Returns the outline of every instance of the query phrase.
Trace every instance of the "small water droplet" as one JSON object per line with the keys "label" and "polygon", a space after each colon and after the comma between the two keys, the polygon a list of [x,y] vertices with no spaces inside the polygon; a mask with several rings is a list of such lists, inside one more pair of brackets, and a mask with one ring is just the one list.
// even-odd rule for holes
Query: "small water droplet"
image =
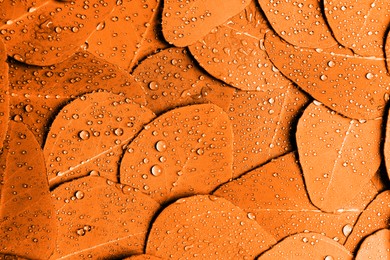
{"label": "small water droplet", "polygon": [[99,31],[104,29],[105,27],[105,22],[103,22],[105,21],[101,22],[97,25],[96,30]]}
{"label": "small water droplet", "polygon": [[84,140],[88,140],[90,137],[90,133],[88,131],[84,130],[83,130],[81,131],[80,131],[78,135],[79,135],[80,139]]}
{"label": "small water droplet", "polygon": [[82,236],[84,236],[86,232],[85,231],[83,228],[81,228],[76,231],[77,235]]}
{"label": "small water droplet", "polygon": [[78,199],[82,199],[84,196],[84,192],[80,191],[76,191],[75,193],[75,197]]}
{"label": "small water droplet", "polygon": [[114,130],[114,134],[117,136],[122,136],[124,132],[122,128],[117,128]]}
{"label": "small water droplet", "polygon": [[252,213],[250,211],[247,215],[248,218],[252,220],[253,220],[257,217]]}
{"label": "small water droplet", "polygon": [[157,82],[153,81],[151,81],[148,85],[149,89],[154,91],[158,89],[159,87]]}
{"label": "small water droplet", "polygon": [[24,107],[24,108],[27,113],[29,113],[33,111],[33,106],[29,104]]}
{"label": "small water droplet", "polygon": [[347,237],[352,231],[353,230],[353,226],[349,224],[348,224],[344,226],[342,230],[342,231],[344,235],[345,236]]}
{"label": "small water droplet", "polygon": [[369,72],[369,74],[368,72],[365,76],[368,80],[373,79],[374,75],[373,74]]}
{"label": "small water droplet", "polygon": [[324,81],[328,78],[327,76],[323,74],[323,75],[320,76],[320,78],[323,82]]}
{"label": "small water droplet", "polygon": [[159,140],[161,141],[158,141],[155,145],[156,150],[160,152],[164,152],[167,148],[167,145],[165,141]]}
{"label": "small water droplet", "polygon": [[163,170],[161,166],[157,165],[153,165],[151,169],[151,171],[152,175],[157,177],[157,176],[161,175],[161,174]]}

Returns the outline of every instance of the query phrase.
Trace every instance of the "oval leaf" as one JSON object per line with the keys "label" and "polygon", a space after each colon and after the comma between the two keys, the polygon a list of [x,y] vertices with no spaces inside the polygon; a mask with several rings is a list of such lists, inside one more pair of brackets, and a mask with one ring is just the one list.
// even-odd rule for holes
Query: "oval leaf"
{"label": "oval leaf", "polygon": [[292,146],[291,141],[293,133],[294,123],[302,108],[308,101],[306,96],[291,84],[283,88],[266,91],[253,91],[249,92],[241,91],[237,91],[232,99],[227,113],[232,123],[234,140],[233,145],[233,176],[236,177],[264,163],[270,159],[281,155],[292,150]]}
{"label": "oval leaf", "polygon": [[79,96],[99,89],[103,89],[118,94],[122,94],[133,101],[141,104],[145,104],[145,96],[141,87],[137,84],[132,76],[115,65],[106,62],[86,52],[78,52],[65,61],[58,64],[47,67],[40,67],[27,65],[13,61],[10,66],[10,82],[11,116],[23,121],[36,136],[39,143],[43,146],[45,136],[54,117],[60,110],[65,105]]}
{"label": "oval leaf", "polygon": [[90,174],[99,174],[114,181],[117,181],[118,162],[123,152],[123,148],[141,129],[144,124],[151,121],[155,115],[149,110],[141,106],[126,99],[125,97],[105,92],[95,92],[97,93],[88,94],[77,99],[62,109],[51,126],[44,148],[44,153],[46,161],[50,186],[53,186],[65,181]]}
{"label": "oval leaf", "polygon": [[190,52],[204,69],[217,78],[237,88],[244,90],[266,90],[284,87],[289,82],[273,65],[268,58],[263,45],[265,33],[270,30],[268,25],[265,19],[253,1],[246,9],[227,21],[222,25],[215,28],[202,39],[189,47]]}
{"label": "oval leaf", "polygon": [[278,1],[276,4],[274,1],[266,0],[258,0],[260,5],[271,25],[278,35],[291,44],[302,47],[313,48],[321,47],[322,48],[328,48],[338,44],[334,39],[322,14],[321,6],[322,4],[320,0],[309,0],[297,2],[291,1]]}
{"label": "oval leaf", "polygon": [[252,259],[272,245],[276,243],[275,239],[261,228],[255,221],[247,217],[246,213],[223,198],[219,198],[212,196],[197,195],[189,198],[181,199],[170,205],[160,213],[152,226],[147,242],[146,253],[155,255],[164,258],[183,259],[187,258],[191,259],[195,258],[206,259]]}
{"label": "oval leaf", "polygon": [[227,183],[218,188],[213,194],[224,198],[230,201],[248,213],[248,217],[255,220],[268,232],[278,240],[282,239],[290,235],[308,230],[314,232],[322,233],[333,238],[341,243],[345,242],[346,237],[350,233],[344,233],[343,230],[353,226],[359,214],[377,193],[376,189],[371,185],[365,185],[366,194],[356,199],[354,205],[349,206],[345,210],[335,213],[326,213],[319,210],[311,203],[306,193],[303,177],[297,161],[295,153],[289,153],[247,173],[235,180]]}
{"label": "oval leaf", "polygon": [[390,2],[386,0],[324,0],[324,10],[328,23],[331,28],[334,35],[341,44],[354,50],[357,54],[369,56],[383,57],[384,38],[390,22]]}
{"label": "oval leaf", "polygon": [[[134,0],[122,0],[122,4],[115,7],[108,17],[102,22],[98,26],[95,32],[90,35],[86,42],[87,50],[97,56],[123,68],[128,69],[134,65],[139,57],[140,46],[143,46],[144,42],[150,39],[146,38],[149,31],[155,29],[152,25],[157,19],[158,13],[156,9],[160,0],[132,1]],[[158,45],[153,48],[165,47],[160,40]]]}
{"label": "oval leaf", "polygon": [[348,238],[344,245],[346,248],[352,252],[355,252],[358,248],[358,246],[365,237],[381,229],[387,228],[389,227],[390,209],[390,191],[388,190],[379,194],[368,206],[359,217],[356,224],[353,228],[352,232]]}
{"label": "oval leaf", "polygon": [[63,61],[78,50],[92,32],[96,29],[96,25],[105,19],[115,6],[115,1],[100,0],[80,1],[49,1],[49,0],[38,6],[29,9],[28,12],[0,27],[1,32],[0,36],[4,39],[7,49],[8,55],[13,57],[17,60],[30,64],[41,65],[51,65]]}
{"label": "oval leaf", "polygon": [[0,153],[0,196],[1,200],[0,215],[0,252],[33,259],[48,259],[54,249],[57,229],[54,217],[54,207],[51,200],[43,154],[39,145],[36,141],[32,133],[21,123],[10,122],[3,149]]}
{"label": "oval leaf", "polygon": [[326,259],[324,260],[333,259],[353,260],[352,254],[341,245],[333,240],[327,237],[320,234],[314,233],[301,233],[289,237],[280,242],[270,249],[261,255],[257,260],[264,260],[271,259],[269,260],[280,259]]}
{"label": "oval leaf", "polygon": [[369,236],[364,240],[360,246],[355,259],[357,260],[374,259],[390,259],[390,229],[382,229]]}
{"label": "oval leaf", "polygon": [[180,0],[165,0],[164,5],[162,23],[162,28],[165,39],[170,43],[180,47],[191,45],[205,36],[210,30],[226,21],[228,19],[243,10],[252,1],[248,0],[242,0],[238,1],[234,0],[215,0],[211,3],[204,0],[193,0],[184,2]]}
{"label": "oval leaf", "polygon": [[87,176],[61,185],[52,191],[52,195],[57,214],[56,216],[59,230],[56,250],[50,259],[82,259],[86,258],[95,259],[113,258],[121,256],[125,254],[136,254],[142,253],[149,224],[153,216],[160,206],[147,196],[135,191],[128,186],[115,183],[100,177]]}
{"label": "oval leaf", "polygon": [[381,120],[370,120],[361,123],[356,120],[345,118],[341,116],[321,105],[312,104],[306,108],[302,116],[299,120],[296,135],[299,155],[307,188],[310,198],[314,205],[325,211],[332,212],[342,208],[352,200],[359,192],[365,184],[369,182],[379,168],[381,161],[380,151],[381,129]]}
{"label": "oval leaf", "polygon": [[384,106],[388,99],[388,87],[390,83],[390,78],[386,71],[385,63],[383,59],[375,59],[368,57],[364,57],[354,56],[352,52],[346,49],[339,47],[329,48],[324,50],[320,49],[305,49],[297,48],[286,43],[272,33],[268,33],[266,37],[265,46],[270,59],[281,72],[313,97],[330,108],[350,118],[363,119],[374,119],[383,115],[384,110]]}
{"label": "oval leaf", "polygon": [[386,126],[386,130],[384,143],[383,148],[384,146],[384,155],[385,163],[387,170],[387,174],[390,180],[390,117],[388,117]]}
{"label": "oval leaf", "polygon": [[225,109],[228,107],[235,89],[226,87],[221,83],[210,77],[201,70],[188,55],[186,50],[181,48],[170,48],[149,57],[140,64],[133,72],[136,81],[140,83],[146,93],[147,107],[157,114],[161,113],[180,106],[204,103],[213,103]]}
{"label": "oval leaf", "polygon": [[9,78],[8,74],[9,72],[9,67],[6,61],[7,59],[6,50],[4,44],[0,39],[0,127],[0,149],[2,148],[6,133],[9,120]]}
{"label": "oval leaf", "polygon": [[152,121],[127,147],[127,151],[122,160],[120,168],[120,178],[121,182],[143,191],[161,204],[174,199],[195,194],[207,194],[219,185],[229,180],[232,176],[232,129],[227,115],[218,106],[206,104],[202,105],[195,105],[176,109],[166,113]]}

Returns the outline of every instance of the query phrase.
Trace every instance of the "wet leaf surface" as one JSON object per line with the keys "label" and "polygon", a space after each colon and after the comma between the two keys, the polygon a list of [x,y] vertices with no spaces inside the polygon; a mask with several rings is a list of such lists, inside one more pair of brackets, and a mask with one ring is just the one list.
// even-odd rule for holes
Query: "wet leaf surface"
{"label": "wet leaf surface", "polygon": [[390,78],[386,71],[384,59],[358,56],[354,56],[352,52],[347,49],[340,47],[334,47],[326,49],[310,49],[298,48],[284,42],[278,37],[271,33],[267,33],[265,43],[266,50],[271,60],[280,71],[310,95],[330,108],[348,117],[358,119],[374,119],[383,115],[384,110],[384,106],[389,99],[389,90]]}
{"label": "wet leaf surface", "polygon": [[248,7],[235,16],[228,20],[223,24],[215,28],[203,38],[189,47],[190,52],[203,68],[212,75],[228,84],[242,90],[270,90],[285,87],[289,82],[270,61],[263,46],[265,33],[270,30],[266,20],[253,1]]}
{"label": "wet leaf surface", "polygon": [[0,127],[0,149],[2,148],[6,133],[9,120],[9,100],[10,96],[8,95],[9,87],[9,77],[8,75],[9,71],[9,67],[7,63],[6,64],[6,59],[7,59],[5,47],[2,41],[0,39]]}
{"label": "wet leaf surface", "polygon": [[327,237],[320,234],[314,233],[300,233],[287,238],[283,240],[257,258],[258,260],[273,259],[320,259],[326,259],[324,260],[333,259],[353,259],[352,254],[341,245],[333,240]]}
{"label": "wet leaf surface", "polygon": [[149,122],[154,118],[154,114],[149,110],[136,103],[129,100],[122,96],[106,92],[97,92],[82,96],[63,108],[59,113],[51,126],[44,148],[44,152],[50,186],[52,187],[64,181],[87,175],[100,175],[114,181],[118,181],[118,175],[119,161],[126,146],[142,128],[144,124]]}
{"label": "wet leaf surface", "polygon": [[261,7],[275,32],[286,41],[294,45],[302,47],[313,48],[321,47],[322,48],[328,48],[337,44],[332,35],[325,19],[323,16],[321,7],[323,2],[319,0],[293,1],[284,1],[262,0],[258,0]]}
{"label": "wet leaf surface", "polygon": [[332,212],[340,208],[349,203],[378,170],[381,162],[380,150],[381,128],[382,120],[375,120],[361,121],[345,118],[322,105],[317,105],[313,102],[306,109],[298,123],[296,136],[300,161],[303,171],[305,182],[309,196],[314,205],[325,211]]}
{"label": "wet leaf surface", "polygon": [[158,117],[145,127],[143,131],[126,147],[127,151],[123,157],[120,168],[120,182],[138,189],[147,194],[161,204],[178,198],[196,194],[207,194],[221,184],[232,178],[232,149],[233,143],[232,128],[227,115],[222,109],[215,105],[203,104],[175,109]]}
{"label": "wet leaf surface", "polygon": [[51,65],[63,61],[77,51],[91,33],[96,30],[96,25],[103,21],[108,16],[115,6],[115,1],[93,0],[89,1],[46,1],[40,5],[29,9],[27,12],[0,27],[2,37],[7,47],[7,51],[8,55],[13,57],[17,60],[28,64],[41,65]]}
{"label": "wet leaf surface", "polygon": [[0,24],[2,25],[10,22],[18,17],[43,4],[50,1],[51,0],[13,0],[9,1],[1,1],[0,4]]}
{"label": "wet leaf surface", "polygon": [[294,123],[301,112],[303,106],[308,103],[308,98],[291,84],[284,88],[265,91],[236,91],[230,104],[228,112],[233,128],[234,143],[233,144],[233,176],[237,177],[245,172],[293,149],[293,143],[292,145]]}
{"label": "wet leaf surface", "polygon": [[54,249],[57,229],[54,217],[54,207],[51,200],[43,154],[39,145],[36,141],[33,135],[23,124],[12,122],[9,125],[8,130],[2,151],[0,153],[0,198],[1,202],[0,213],[0,252],[7,254],[17,255],[24,258],[39,259],[48,259]]}
{"label": "wet leaf surface", "polygon": [[142,255],[138,255],[129,257],[122,260],[161,260],[162,258],[155,256],[143,254]]}
{"label": "wet leaf surface", "polygon": [[39,143],[43,145],[50,124],[61,108],[69,102],[82,95],[96,90],[103,89],[118,94],[122,94],[133,101],[141,104],[145,104],[145,96],[142,89],[135,81],[133,77],[115,65],[106,62],[86,52],[78,52],[63,62],[58,64],[47,67],[42,67],[26,65],[22,63],[11,61],[9,75],[10,81],[11,117],[24,122],[35,135]]}
{"label": "wet leaf surface", "polygon": [[213,103],[225,109],[227,109],[235,89],[224,86],[223,84],[202,71],[188,55],[187,50],[180,48],[169,48],[147,58],[135,69],[133,74],[136,80],[142,87],[146,94],[147,107],[157,114],[160,114],[168,110],[178,107],[188,105],[206,103]]}
{"label": "wet leaf surface", "polygon": [[390,2],[383,0],[363,0],[359,1],[353,0],[324,0],[324,13],[335,37],[341,44],[352,49],[358,54],[366,56],[370,56],[383,57],[384,37],[390,22]]}
{"label": "wet leaf surface", "polygon": [[164,3],[162,23],[162,28],[165,39],[170,43],[180,47],[191,45],[202,38],[215,27],[223,23],[228,19],[243,10],[246,6],[250,4],[251,0],[244,0],[240,1],[230,0],[214,0],[212,4],[203,0],[193,0],[184,2],[179,0],[165,0]]}
{"label": "wet leaf surface", "polygon": [[365,194],[360,194],[355,201],[355,205],[349,205],[340,211],[333,213],[327,213],[317,209],[310,201],[306,192],[303,177],[295,153],[289,153],[247,173],[235,180],[220,187],[212,194],[225,198],[245,211],[249,217],[255,220],[268,232],[278,240],[280,240],[292,234],[308,231],[321,233],[341,243],[343,243],[348,235],[347,229],[352,228],[359,214],[377,193],[375,187],[370,184],[365,186]]}
{"label": "wet leaf surface", "polygon": [[93,176],[88,176],[61,185],[52,191],[52,197],[55,204],[56,212],[56,218],[58,225],[58,236],[56,250],[50,259],[102,259],[109,257],[113,258],[126,254],[138,254],[143,252],[144,245],[149,223],[159,206],[155,201],[128,186],[115,183],[104,178]]}
{"label": "wet leaf surface", "polygon": [[367,237],[360,246],[355,259],[357,260],[372,259],[390,259],[390,229],[382,229]]}
{"label": "wet leaf surface", "polygon": [[146,252],[164,258],[171,258],[175,259],[188,258],[213,259],[217,258],[226,259],[252,259],[256,256],[276,243],[275,239],[265,231],[254,220],[247,217],[246,213],[225,199],[207,195],[199,195],[187,198],[181,199],[170,205],[162,211],[152,225],[150,233],[147,240]]}
{"label": "wet leaf surface", "polygon": [[364,238],[377,231],[389,227],[390,209],[390,191],[388,190],[379,194],[367,207],[359,217],[350,235],[345,243],[345,247],[352,252],[356,252],[360,243],[362,242]]}

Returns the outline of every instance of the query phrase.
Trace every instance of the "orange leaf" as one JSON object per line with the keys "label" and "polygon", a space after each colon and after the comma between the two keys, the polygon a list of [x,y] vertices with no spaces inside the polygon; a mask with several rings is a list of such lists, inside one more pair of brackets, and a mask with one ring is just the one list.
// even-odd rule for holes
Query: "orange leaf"
{"label": "orange leaf", "polygon": [[56,230],[57,228],[53,214],[54,208],[51,200],[44,159],[42,151],[31,132],[21,123],[10,122],[8,132],[5,140],[3,149],[0,154],[0,196],[1,200],[0,215],[0,253],[17,255],[23,257],[35,259],[48,259],[55,247]]}
{"label": "orange leaf", "polygon": [[389,178],[390,180],[390,117],[388,117],[387,121],[385,137],[384,144],[384,157],[387,170],[387,175]]}
{"label": "orange leaf", "polygon": [[230,106],[227,112],[232,124],[234,140],[233,145],[233,176],[236,177],[251,169],[264,163],[270,159],[276,157],[292,150],[291,140],[294,134],[293,130],[296,119],[302,108],[308,101],[306,96],[290,84],[283,88],[266,91],[253,91],[251,92],[237,91],[230,102]]}
{"label": "orange leaf", "polygon": [[7,57],[5,47],[2,41],[0,39],[0,149],[2,148],[5,137],[7,130],[9,119],[9,99],[10,97],[8,93],[9,89],[9,75],[8,77],[9,67],[6,61]]}
{"label": "orange leaf", "polygon": [[374,259],[390,259],[390,229],[383,229],[376,232],[364,239],[360,246],[355,259],[357,260]]}
{"label": "orange leaf", "polygon": [[195,194],[207,194],[221,184],[229,180],[232,176],[232,129],[227,115],[219,106],[205,104],[184,107],[173,110],[160,116],[149,124],[145,128],[127,147],[127,151],[122,160],[120,170],[120,178],[121,182],[143,191],[161,204],[178,198]]}
{"label": "orange leaf", "polygon": [[221,83],[210,77],[199,68],[187,54],[187,50],[180,48],[169,48],[147,58],[135,69],[133,74],[137,82],[139,82],[146,93],[147,107],[157,114],[161,113],[179,106],[204,103],[213,103],[221,107],[226,110],[232,97],[234,90],[233,88],[226,87]]}
{"label": "orange leaf", "polygon": [[38,6],[39,6],[50,0],[14,0],[10,1],[8,0],[6,1],[1,1],[0,4],[0,26],[4,24],[9,23],[13,20],[27,12],[32,11]]}
{"label": "orange leaf", "polygon": [[203,259],[252,259],[257,255],[267,249],[276,242],[274,238],[266,232],[252,219],[247,217],[246,213],[223,198],[205,195],[199,195],[188,198],[180,199],[163,210],[157,217],[151,228],[146,247],[146,253],[155,255],[163,258],[184,259],[198,258]]}
{"label": "orange leaf", "polygon": [[99,57],[117,65],[125,69],[128,69],[134,66],[140,57],[144,42],[150,40],[154,43],[149,46],[156,50],[167,45],[160,40],[155,40],[155,36],[151,39],[149,32],[155,30],[157,19],[159,0],[134,1],[132,0],[121,0],[121,5],[117,5],[107,18],[99,24],[96,31],[86,40],[87,44],[87,50]]}
{"label": "orange leaf", "polygon": [[270,30],[268,25],[265,19],[258,9],[253,0],[248,7],[238,14],[221,25],[215,28],[202,39],[189,47],[190,52],[204,69],[217,78],[237,88],[244,90],[270,90],[286,86],[289,82],[273,65],[268,58],[263,45],[265,33]]}
{"label": "orange leaf", "polygon": [[96,30],[96,25],[105,19],[115,6],[115,1],[100,0],[80,1],[53,1],[47,0],[39,6],[31,8],[25,13],[6,24],[0,27],[2,37],[7,47],[8,54],[18,60],[29,64],[42,65],[51,65],[63,61],[78,50],[92,32]]}
{"label": "orange leaf", "polygon": [[368,206],[359,217],[356,224],[353,228],[352,232],[348,238],[344,245],[346,248],[352,252],[355,252],[358,248],[358,246],[365,237],[381,229],[387,228],[389,227],[390,209],[390,191],[388,190],[379,194]]}
{"label": "orange leaf", "polygon": [[261,255],[257,260],[264,260],[271,259],[269,260],[280,259],[300,259],[304,260],[319,259],[329,260],[334,259],[353,260],[352,254],[341,245],[333,240],[323,235],[315,233],[301,233],[289,237],[280,242],[273,247]]}
{"label": "orange leaf", "polygon": [[384,38],[390,22],[390,2],[386,0],[324,0],[324,10],[328,23],[331,28],[334,35],[341,44],[354,50],[357,54],[369,56],[383,57]]}
{"label": "orange leaf", "polygon": [[119,257],[125,254],[138,254],[143,252],[146,236],[150,221],[160,206],[155,201],[125,185],[115,183],[100,177],[93,177],[89,176],[65,183],[56,188],[52,193],[53,199],[57,213],[58,235],[56,250],[51,259],[102,259]]}
{"label": "orange leaf", "polygon": [[180,0],[165,0],[164,5],[162,23],[162,28],[165,39],[170,43],[180,47],[191,45],[202,38],[215,27],[221,24],[231,17],[243,10],[246,6],[250,4],[251,0],[242,0],[238,1],[234,0],[213,0],[212,5],[209,1],[201,0],[182,1]]}
{"label": "orange leaf", "polygon": [[51,126],[44,148],[50,186],[53,186],[65,181],[90,174],[94,175],[99,174],[114,181],[117,181],[118,162],[123,152],[123,148],[140,131],[144,124],[150,121],[154,118],[154,114],[149,110],[133,102],[122,96],[104,92],[95,92],[97,93],[88,94],[77,99],[62,109]]}
{"label": "orange leaf", "polygon": [[361,194],[355,201],[355,205],[348,206],[342,211],[333,214],[320,211],[315,206],[311,204],[305,190],[303,177],[296,158],[295,153],[289,153],[247,173],[235,180],[227,183],[218,188],[213,194],[227,199],[247,212],[249,217],[256,220],[263,228],[278,240],[286,237],[290,235],[308,230],[314,232],[323,233],[341,243],[343,243],[349,234],[347,229],[353,226],[359,214],[367,204],[377,193],[376,189],[371,184],[365,186],[365,194]]}
{"label": "orange leaf", "polygon": [[329,48],[324,50],[320,49],[308,49],[298,48],[285,43],[278,37],[269,32],[266,37],[265,46],[270,59],[281,72],[316,99],[324,104],[333,110],[351,118],[362,119],[373,119],[383,115],[384,106],[388,99],[388,87],[390,83],[390,78],[386,71],[384,59],[377,59],[369,57],[354,56],[352,52],[346,49],[339,47]]}
{"label": "orange leaf", "polygon": [[118,94],[122,94],[133,101],[141,104],[145,104],[145,97],[142,89],[135,81],[133,77],[116,66],[100,59],[86,52],[78,52],[63,62],[49,67],[40,67],[27,65],[20,63],[12,62],[10,66],[10,88],[11,116],[24,122],[36,136],[39,143],[43,145],[45,136],[49,130],[49,125],[61,108],[69,102],[82,95],[95,90],[102,89]]}
{"label": "orange leaf", "polygon": [[324,211],[333,212],[343,207],[351,201],[371,179],[379,168],[381,161],[380,151],[381,129],[382,120],[369,120],[362,123],[356,120],[345,118],[341,116],[321,105],[312,104],[306,108],[302,116],[299,120],[296,135],[299,155],[308,192],[312,203]]}
{"label": "orange leaf", "polygon": [[322,4],[320,0],[308,0],[296,2],[294,1],[282,1],[258,0],[260,5],[271,25],[278,35],[291,44],[302,47],[315,48],[319,47],[324,48],[328,48],[337,44],[333,37],[323,16],[321,8]]}

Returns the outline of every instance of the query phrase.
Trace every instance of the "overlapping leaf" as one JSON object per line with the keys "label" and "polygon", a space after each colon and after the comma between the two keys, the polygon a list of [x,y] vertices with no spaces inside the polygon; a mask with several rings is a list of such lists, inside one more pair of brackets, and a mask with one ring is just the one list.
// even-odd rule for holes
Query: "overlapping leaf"
{"label": "overlapping leaf", "polygon": [[8,94],[9,86],[9,75],[8,77],[9,68],[8,64],[6,62],[7,57],[5,47],[2,41],[0,39],[0,149],[2,148],[5,137],[7,130],[9,119],[9,98],[10,98]]}
{"label": "overlapping leaf", "polygon": [[294,153],[290,153],[270,162],[263,166],[251,171],[237,179],[233,181],[223,185],[214,192],[214,195],[223,197],[246,211],[249,217],[257,221],[265,230],[271,234],[278,240],[286,237],[290,235],[308,230],[314,232],[322,233],[342,243],[344,242],[349,233],[343,231],[344,227],[348,228],[353,226],[359,214],[369,202],[375,196],[377,192],[373,185],[366,185],[364,194],[357,196],[356,201],[356,205],[349,205],[343,210],[333,213],[322,212],[312,205],[306,193],[303,177]]}
{"label": "overlapping leaf", "polygon": [[136,103],[129,100],[122,96],[106,92],[96,92],[82,96],[63,108],[59,113],[51,126],[44,148],[44,152],[50,185],[53,186],[65,181],[90,174],[94,175],[98,174],[114,181],[117,181],[118,162],[123,153],[123,149],[134,136],[140,131],[144,124],[148,123],[154,118],[154,114],[149,110]]}
{"label": "overlapping leaf", "polygon": [[320,0],[289,1],[258,0],[260,5],[271,25],[278,35],[291,44],[302,47],[315,48],[328,48],[338,44],[334,39],[322,14],[322,4]]}
{"label": "overlapping leaf", "polygon": [[24,122],[36,136],[37,140],[43,145],[49,126],[54,117],[65,104],[79,96],[100,89],[104,89],[117,94],[121,94],[133,101],[141,104],[145,104],[145,96],[140,86],[135,82],[133,77],[113,64],[108,63],[86,52],[77,52],[68,59],[61,63],[47,67],[43,67],[31,66],[16,62],[10,63],[10,88],[11,116]]}
{"label": "overlapping leaf", "polygon": [[390,229],[382,229],[369,236],[365,239],[360,246],[355,259],[357,260],[374,259],[390,259]]}
{"label": "overlapping leaf", "polygon": [[39,145],[36,141],[32,133],[21,123],[10,122],[3,149],[0,153],[0,198],[1,202],[0,207],[0,253],[16,255],[31,259],[48,259],[54,249],[57,229],[54,217],[54,207],[51,200],[43,154]]}
{"label": "overlapping leaf", "polygon": [[313,204],[325,211],[333,212],[343,207],[351,201],[370,180],[377,171],[381,162],[380,150],[381,130],[381,120],[369,120],[364,122],[360,122],[356,120],[345,118],[324,106],[313,103],[306,108],[302,116],[299,120],[296,134],[299,156],[309,196]]}
{"label": "overlapping leaf", "polygon": [[170,205],[162,211],[153,224],[148,239],[146,249],[147,253],[165,258],[182,259],[182,258],[217,259],[252,259],[272,245],[276,243],[275,239],[265,231],[252,219],[247,217],[245,212],[228,201],[224,199],[206,195],[199,195],[188,198],[181,199]]}
{"label": "overlapping leaf", "polygon": [[238,14],[221,25],[215,28],[203,38],[189,47],[190,52],[204,69],[217,78],[237,88],[244,90],[269,90],[285,87],[289,82],[270,61],[264,49],[263,45],[265,33],[270,30],[268,25],[265,19],[258,9],[253,0],[248,7]]}
{"label": "overlapping leaf", "polygon": [[128,254],[137,254],[142,253],[149,224],[153,216],[160,206],[157,203],[148,197],[139,192],[135,191],[128,186],[119,184],[100,177],[96,177],[88,176],[69,182],[62,184],[53,191],[52,195],[56,210],[56,218],[58,225],[58,236],[56,250],[50,259],[83,259],[87,258],[96,259],[104,259],[117,257]]}
{"label": "overlapping leaf", "polygon": [[291,84],[283,88],[266,91],[253,91],[249,92],[241,91],[236,91],[232,99],[227,113],[230,118],[233,128],[234,143],[233,144],[233,176],[236,177],[249,170],[264,163],[269,160],[292,150],[293,148],[291,141],[293,134],[294,123],[302,107],[306,104],[308,100],[306,96]]}
{"label": "overlapping leaf", "polygon": [[341,44],[352,49],[358,54],[366,56],[370,56],[383,57],[384,38],[390,22],[390,3],[386,0],[324,0],[324,13],[335,37]]}
{"label": "overlapping leaf", "polygon": [[330,238],[317,233],[300,233],[287,238],[277,244],[269,250],[264,253],[257,259],[261,260],[288,259],[326,259],[324,260],[336,259],[351,260],[353,259],[352,254],[341,245]]}
{"label": "overlapping leaf", "polygon": [[0,27],[2,37],[7,47],[7,51],[8,55],[13,57],[17,60],[30,64],[41,65],[51,65],[63,61],[79,49],[91,33],[96,30],[96,26],[106,18],[116,5],[116,1],[99,0],[83,1],[55,1],[47,0],[40,5],[29,8],[27,12],[18,17],[11,20],[4,25]]}
{"label": "overlapping leaf", "polygon": [[386,71],[385,63],[383,59],[378,59],[367,57],[354,56],[352,52],[347,49],[338,46],[326,49],[307,49],[295,47],[284,42],[278,37],[271,33],[267,33],[266,37],[265,46],[267,52],[271,60],[280,71],[310,95],[330,108],[350,118],[363,119],[374,119],[383,115],[384,106],[388,100],[389,92],[388,87],[390,83],[390,78]]}
{"label": "overlapping leaf", "polygon": [[207,194],[221,184],[232,178],[232,147],[233,143],[232,128],[227,115],[222,109],[217,106],[209,104],[201,104],[175,109],[160,116],[149,124],[145,128],[127,147],[127,151],[122,160],[120,170],[120,182],[141,190],[150,196],[161,204],[178,198],[196,194]]}
{"label": "overlapping leaf", "polygon": [[243,10],[252,0],[243,0],[239,1],[233,0],[214,0],[212,5],[210,2],[203,0],[193,0],[184,2],[180,0],[165,0],[164,3],[162,26],[163,33],[165,38],[168,42],[180,47],[191,45],[205,36],[210,30],[226,21],[228,19]]}
{"label": "overlapping leaf", "polygon": [[170,48],[151,56],[145,60],[134,70],[133,74],[137,82],[140,83],[146,93],[147,107],[157,114],[161,113],[180,106],[204,103],[213,103],[227,110],[233,94],[234,89],[225,86],[202,71],[188,55],[186,50],[181,48]]}

